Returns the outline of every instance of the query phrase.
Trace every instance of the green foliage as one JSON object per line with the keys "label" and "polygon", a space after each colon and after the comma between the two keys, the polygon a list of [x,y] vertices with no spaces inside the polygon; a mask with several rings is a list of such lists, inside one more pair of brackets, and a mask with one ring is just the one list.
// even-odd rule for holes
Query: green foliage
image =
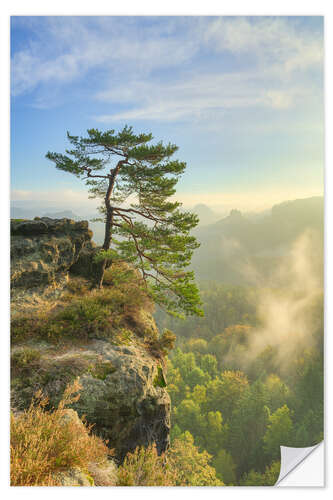
{"label": "green foliage", "polygon": [[200,366],[203,372],[205,372],[209,374],[212,379],[213,377],[213,379],[217,376],[218,372],[218,367],[216,357],[210,354],[206,354],[201,357],[200,362]]}
{"label": "green foliage", "polygon": [[236,482],[236,466],[230,453],[223,449],[220,449],[217,453],[215,457],[212,462],[213,467],[214,466],[218,478],[223,480],[226,485],[234,485]]}
{"label": "green foliage", "polygon": [[83,278],[76,277],[74,278],[72,277],[69,281],[67,285],[67,288],[70,294],[78,296],[81,295],[81,296],[86,294],[89,290],[89,284],[87,280]]}
{"label": "green foliage", "polygon": [[199,293],[194,281],[194,273],[187,269],[191,262],[193,252],[199,245],[190,232],[198,223],[198,217],[192,213],[180,210],[180,203],[171,199],[176,191],[175,187],[181,174],[185,171],[186,163],[171,158],[178,148],[175,144],[151,144],[152,134],[135,134],[132,127],[126,126],[116,134],[113,129],[103,132],[96,129],[87,130],[87,138],[66,134],[72,149],[67,149],[65,154],[48,152],[46,157],[54,163],[57,168],[84,180],[89,189],[91,197],[100,198],[103,203],[100,209],[102,219],[105,223],[105,236],[102,250],[95,257],[95,263],[100,264],[96,284],[101,287],[106,263],[110,262],[124,261],[129,263],[140,272],[142,282],[145,286],[151,298],[172,314],[202,315]]}
{"label": "green foliage", "polygon": [[192,435],[187,432],[175,440],[172,447],[164,454],[159,456],[155,445],[154,444],[146,448],[142,447],[137,449],[132,453],[127,454],[123,463],[118,470],[117,486],[223,486],[223,482],[216,477],[215,469],[209,464],[211,457],[207,452],[200,453],[194,445]]}
{"label": "green foliage", "polygon": [[103,362],[99,362],[95,364],[90,367],[89,372],[95,378],[97,378],[101,380],[105,380],[107,376],[113,373],[116,369],[113,364],[109,361],[105,361]]}
{"label": "green foliage", "polygon": [[192,390],[195,386],[200,385],[204,385],[211,379],[210,375],[199,367],[195,366],[188,375],[187,380],[188,385]]}
{"label": "green foliage", "polygon": [[207,347],[208,345],[206,340],[199,338],[195,338],[189,340],[184,347],[184,350],[186,350],[186,352],[193,352],[196,354],[205,354],[207,351]]}
{"label": "green foliage", "polygon": [[319,443],[324,439],[323,434],[323,429],[324,413],[323,402],[315,409],[309,408],[301,418],[296,429],[296,431],[291,441],[292,445],[296,447],[302,447],[313,446]]}
{"label": "green foliage", "polygon": [[164,388],[167,385],[164,377],[162,368],[159,365],[158,370],[158,372],[155,378],[154,377],[153,385],[156,387],[160,387]]}
{"label": "green foliage", "polygon": [[105,261],[109,261],[111,262],[117,260],[118,254],[113,249],[109,249],[107,250],[101,249],[94,255],[93,260],[96,263],[104,262]]}
{"label": "green foliage", "polygon": [[[237,324],[226,327],[224,331],[207,342],[204,337],[207,331],[204,326],[197,331],[198,338],[191,338],[178,336],[178,343],[183,346],[183,350],[178,347],[172,354],[168,362],[168,388],[172,401],[172,442],[188,430],[192,434],[195,445],[211,454],[217,475],[226,484],[271,485],[276,482],[279,472],[280,445],[293,446],[310,446],[323,439],[323,369],[320,339],[322,334],[318,329],[318,346],[306,351],[300,345],[296,357],[290,359],[289,368],[281,370],[276,348],[261,346],[256,356],[247,357],[247,350],[255,325],[240,324],[237,317]],[[236,355],[241,351],[244,358],[237,360],[244,370],[222,368],[236,362]]]}
{"label": "green foliage", "polygon": [[161,354],[165,356],[170,351],[173,349],[175,344],[176,338],[175,334],[169,330],[164,330],[164,331],[160,337],[155,339],[150,343],[150,347],[153,352],[156,352]]}
{"label": "green foliage", "polygon": [[286,383],[282,381],[278,375],[271,373],[265,381],[265,385],[267,389],[268,399],[268,405],[271,411],[274,412],[284,404],[289,399],[290,395],[290,390]]}
{"label": "green foliage", "polygon": [[245,486],[274,486],[279,476],[280,470],[280,461],[275,461],[269,466],[267,466],[264,473],[257,472],[254,470],[252,470],[248,473],[244,474],[243,478],[240,481],[240,485]]}
{"label": "green foliage", "polygon": [[25,371],[29,371],[32,367],[37,366],[41,356],[40,352],[38,350],[27,347],[25,347],[19,350],[14,351],[11,357],[11,367],[13,375],[18,372],[23,373]]}
{"label": "green foliage", "polygon": [[230,419],[235,408],[243,393],[248,387],[248,381],[246,376],[243,372],[227,370],[221,373],[219,377],[211,381],[207,385],[207,398],[204,406],[207,411],[221,409],[226,420]]}
{"label": "green foliage", "polygon": [[201,436],[201,428],[204,424],[202,416],[200,412],[200,405],[192,399],[184,399],[178,406],[174,408],[174,423],[179,426],[179,428],[183,430],[187,430],[196,436],[199,432]]}
{"label": "green foliage", "polygon": [[293,398],[293,403],[295,406],[295,414],[298,416],[303,415],[310,409],[315,411],[322,406],[323,400],[323,380],[324,376],[323,371],[323,357],[322,350],[320,347],[316,349],[307,349],[296,359],[294,369],[294,375],[292,379],[292,382],[299,397],[298,401]]}
{"label": "green foliage", "polygon": [[199,450],[194,444],[194,437],[188,432],[184,432],[179,438],[175,440],[168,454],[168,458],[171,465],[177,472],[175,484],[177,486],[224,486],[224,483],[216,477],[216,470],[210,465],[211,455],[205,451],[201,452]]}
{"label": "green foliage", "polygon": [[13,343],[18,343],[32,339],[43,339],[53,342],[62,342],[67,339],[72,341],[87,340],[93,338],[107,338],[116,343],[125,343],[130,341],[134,331],[144,338],[147,334],[151,339],[151,332],[146,334],[145,329],[140,320],[138,313],[141,309],[149,307],[149,300],[146,294],[133,278],[131,281],[125,281],[116,287],[105,287],[101,290],[91,290],[82,295],[71,294],[63,297],[55,308],[50,310],[40,310],[33,315],[21,313],[14,316],[11,323],[11,338]]}
{"label": "green foliage", "polygon": [[147,448],[139,447],[132,453],[128,453],[123,463],[118,469],[117,486],[172,486],[174,482],[174,473],[166,463],[164,455],[159,456],[157,452],[156,445],[153,444]]}
{"label": "green foliage", "polygon": [[159,456],[154,444],[146,448],[138,448],[132,453],[128,453],[123,463],[118,470],[118,486],[223,486],[223,482],[216,477],[215,469],[209,464],[211,457],[207,452],[200,453],[193,442],[193,437],[188,431],[174,441],[173,445],[166,453]]}
{"label": "green foliage", "polygon": [[264,442],[264,449],[268,456],[274,459],[280,458],[280,445],[286,446],[290,445],[292,436],[293,426],[290,409],[285,404],[282,407],[276,410],[273,414],[269,416],[269,421],[266,432],[263,438]]}
{"label": "green foliage", "polygon": [[103,284],[104,282],[104,286],[112,287],[121,288],[128,286],[134,287],[139,293],[145,294],[145,291],[141,284],[140,280],[135,269],[126,263],[122,262],[117,262],[112,265],[105,270]]}
{"label": "green foliage", "polygon": [[264,462],[262,450],[263,444],[263,438],[265,434],[269,420],[269,409],[266,404],[267,400],[263,384],[257,380],[254,384],[246,389],[237,403],[235,409],[232,414],[232,420],[226,448],[232,455],[237,464],[237,472],[239,477],[249,468],[261,468]]}
{"label": "green foliage", "polygon": [[[256,321],[255,290],[248,288],[237,286],[226,285],[218,283],[202,283],[200,287],[200,294],[203,304],[204,316],[199,318],[189,317],[184,320],[180,320],[166,315],[163,310],[157,310],[156,319],[159,326],[172,329],[173,331],[177,331],[177,337],[184,339],[190,339],[191,343],[197,337],[209,342],[215,337],[223,332],[227,327],[237,325],[244,325],[248,330]],[[216,355],[220,354],[212,347],[208,350]],[[228,349],[228,344],[221,352],[221,357]],[[196,349],[189,349],[193,351]]]}

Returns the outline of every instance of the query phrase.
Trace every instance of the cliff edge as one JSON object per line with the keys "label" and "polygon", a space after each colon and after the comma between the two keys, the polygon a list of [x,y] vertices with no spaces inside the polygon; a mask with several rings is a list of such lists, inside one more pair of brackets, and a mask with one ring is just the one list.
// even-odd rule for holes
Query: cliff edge
{"label": "cliff edge", "polygon": [[165,387],[165,368],[158,330],[151,315],[152,305],[140,287],[136,274],[126,265],[114,265],[108,270],[103,290],[91,290],[89,279],[71,274],[74,264],[78,273],[80,256],[85,263],[88,254],[95,250],[91,240],[92,234],[86,221],[77,222],[67,219],[36,218],[35,220],[11,220],[11,277],[12,299],[11,336],[12,343],[11,366],[11,394],[13,411],[18,413],[28,407],[35,392],[40,388],[48,398],[50,407],[57,405],[67,384],[78,378],[81,385],[80,399],[70,406],[81,416],[85,415],[88,423],[94,424],[94,433],[108,440],[108,446],[114,449],[118,460],[122,461],[128,451],[132,451],[139,445],[146,446],[155,442],[160,453],[168,447],[170,424],[170,399]]}

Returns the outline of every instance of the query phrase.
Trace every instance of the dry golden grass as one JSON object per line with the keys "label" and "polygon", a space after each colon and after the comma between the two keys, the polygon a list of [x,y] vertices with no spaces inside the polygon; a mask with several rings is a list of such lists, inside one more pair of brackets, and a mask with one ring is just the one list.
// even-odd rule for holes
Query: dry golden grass
{"label": "dry golden grass", "polygon": [[103,466],[106,462],[110,451],[104,442],[99,438],[91,434],[91,427],[87,426],[78,419],[65,418],[66,412],[65,407],[78,400],[81,387],[77,381],[66,388],[62,399],[57,408],[52,411],[46,411],[45,407],[48,402],[41,392],[37,393],[28,410],[16,416],[11,415],[11,486],[54,486],[59,484],[56,478],[56,473],[73,468],[88,472],[90,463]]}
{"label": "dry golden grass", "polygon": [[31,340],[41,339],[59,344],[66,342],[87,341],[92,338],[107,338],[117,341],[122,329],[130,328],[134,332],[145,336],[145,327],[140,318],[140,309],[151,310],[152,304],[135,275],[122,272],[117,269],[107,270],[103,290],[96,289],[88,290],[83,280],[76,278],[70,280],[67,286],[67,292],[54,302],[32,312],[25,309],[12,315],[11,324],[11,338],[12,344],[18,344]]}
{"label": "dry golden grass", "polygon": [[194,440],[190,433],[186,432],[181,439],[176,439],[171,448],[159,456],[154,443],[146,448],[142,447],[137,447],[133,453],[128,453],[123,463],[118,469],[117,486],[224,486],[224,483],[217,478],[215,469],[210,464],[211,457],[206,451],[202,452],[194,445]]}
{"label": "dry golden grass", "polygon": [[147,448],[139,447],[132,453],[128,453],[123,464],[119,467],[118,472],[117,486],[171,486],[175,484],[175,473],[167,464],[164,453],[159,457],[155,443]]}

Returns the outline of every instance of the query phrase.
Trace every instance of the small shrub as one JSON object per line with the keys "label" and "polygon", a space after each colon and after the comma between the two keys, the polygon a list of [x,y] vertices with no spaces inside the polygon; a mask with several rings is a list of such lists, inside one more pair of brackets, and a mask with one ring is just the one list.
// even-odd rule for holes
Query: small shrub
{"label": "small shrub", "polygon": [[128,453],[121,467],[119,467],[118,472],[117,486],[171,486],[175,484],[174,472],[166,462],[164,453],[159,457],[155,443],[147,448],[139,447],[132,453]]}
{"label": "small shrub", "polygon": [[116,343],[123,345],[130,345],[132,341],[132,337],[133,335],[132,331],[126,328],[122,328],[116,333],[115,338]]}
{"label": "small shrub", "polygon": [[153,382],[154,387],[160,387],[164,388],[167,385],[164,377],[162,368],[159,365],[158,367],[158,372]]}
{"label": "small shrub", "polygon": [[71,278],[68,283],[67,286],[68,291],[72,294],[77,296],[81,296],[87,293],[89,289],[89,284],[87,280],[83,278]]}
{"label": "small shrub", "polygon": [[[135,281],[126,281],[116,287],[106,287],[100,290],[94,290],[83,292],[85,285],[83,280],[73,280],[70,286],[79,287],[78,293],[72,295],[68,294],[61,300],[53,310],[34,312],[34,316],[23,314],[13,316],[11,324],[11,335],[12,343],[16,344],[31,339],[43,339],[56,343],[61,342],[65,339],[76,340],[87,340],[91,338],[108,338],[117,342],[129,342],[131,335],[128,330],[136,325],[137,311],[141,308],[150,307],[147,297]],[[135,330],[142,328],[140,324]]]}
{"label": "small shrub", "polygon": [[176,339],[176,335],[171,331],[167,329],[165,329],[159,341],[161,349],[165,354],[174,348]]}
{"label": "small shrub", "polygon": [[105,380],[107,376],[115,372],[116,369],[113,364],[109,361],[105,361],[103,362],[98,362],[89,369],[89,371],[93,377],[97,378],[101,380]]}
{"label": "small shrub", "polygon": [[12,318],[11,323],[11,341],[13,344],[21,342],[28,339],[36,337],[40,337],[41,326],[43,319],[43,315],[40,311],[33,316],[27,315],[23,313]]}
{"label": "small shrub", "polygon": [[217,478],[215,469],[209,465],[211,457],[205,450],[202,454],[194,444],[194,440],[190,433],[187,432],[174,441],[173,447],[163,454],[158,455],[155,443],[146,448],[138,448],[132,453],[127,454],[126,458],[118,470],[118,486],[224,486],[223,482]]}
{"label": "small shrub", "polygon": [[11,365],[12,371],[17,372],[21,372],[29,369],[34,366],[38,366],[41,356],[40,352],[35,349],[24,347],[24,348],[13,353],[11,357]]}
{"label": "small shrub", "polygon": [[79,399],[78,393],[81,388],[77,381],[66,388],[62,399],[57,408],[52,411],[46,411],[45,408],[48,403],[47,398],[44,398],[41,392],[37,393],[28,410],[16,416],[11,415],[11,486],[50,486],[59,484],[56,473],[73,468],[77,468],[88,473],[90,462],[103,466],[107,461],[108,456],[111,452],[100,438],[91,434],[91,427],[87,426],[79,421],[64,418],[64,408]]}
{"label": "small shrub", "polygon": [[118,287],[122,285],[126,285],[126,283],[132,282],[137,283],[137,276],[136,271],[127,264],[118,262],[107,268],[104,274],[103,282],[103,286],[109,286]]}
{"label": "small shrub", "polygon": [[166,329],[160,337],[150,342],[150,349],[152,353],[156,352],[156,353],[164,355],[164,356],[168,354],[168,352],[174,348],[176,339],[176,335],[171,331],[167,329]]}

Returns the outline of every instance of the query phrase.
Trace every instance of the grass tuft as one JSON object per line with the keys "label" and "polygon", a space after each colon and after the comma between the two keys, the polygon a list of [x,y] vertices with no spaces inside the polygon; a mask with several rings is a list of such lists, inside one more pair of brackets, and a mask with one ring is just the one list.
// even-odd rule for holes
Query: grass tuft
{"label": "grass tuft", "polygon": [[37,392],[28,410],[16,415],[11,415],[11,449],[11,486],[55,486],[61,484],[56,474],[73,468],[78,468],[89,475],[89,464],[93,463],[98,466],[104,467],[111,452],[106,445],[100,438],[91,434],[91,428],[78,419],[66,418],[66,407],[80,398],[78,392],[81,388],[77,380],[71,385],[67,386],[62,399],[56,409],[48,412],[45,408],[48,402],[41,391]]}
{"label": "grass tuft", "polygon": [[143,329],[138,313],[142,309],[148,310],[150,305],[146,294],[139,284],[138,280],[124,281],[119,280],[112,285],[111,270],[106,272],[106,284],[102,290],[88,290],[86,281],[79,278],[72,279],[67,288],[67,294],[62,297],[52,309],[41,309],[33,314],[24,312],[14,314],[11,323],[11,338],[13,344],[19,344],[26,341],[38,339],[56,343],[62,342],[67,339],[73,341],[77,340],[84,341],[95,338],[112,339],[115,343],[130,342],[130,331],[138,332]]}

